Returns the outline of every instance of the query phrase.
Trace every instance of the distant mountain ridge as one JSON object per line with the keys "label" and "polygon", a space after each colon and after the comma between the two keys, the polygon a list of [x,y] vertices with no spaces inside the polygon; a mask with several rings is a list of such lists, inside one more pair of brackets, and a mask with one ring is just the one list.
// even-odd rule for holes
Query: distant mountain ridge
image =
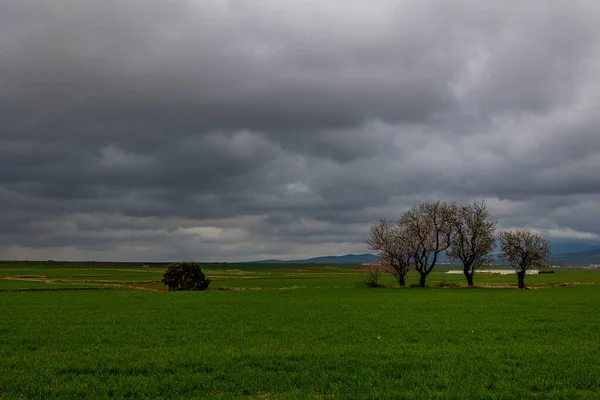
{"label": "distant mountain ridge", "polygon": [[553,242],[555,243],[550,243],[550,247],[552,252],[552,254],[559,255],[570,253],[575,253],[598,249],[600,248],[600,246],[592,244],[587,243],[575,242]]}
{"label": "distant mountain ridge", "polygon": [[590,250],[569,253],[557,254],[551,255],[550,261],[556,263],[572,265],[579,265],[586,266],[592,264],[600,264],[600,247],[596,247]]}
{"label": "distant mountain ridge", "polygon": [[253,263],[272,263],[311,264],[361,264],[365,262],[372,262],[377,261],[377,256],[369,253],[365,253],[361,254],[348,254],[340,256],[324,256],[305,259],[291,260],[281,260],[273,259],[256,261]]}
{"label": "distant mountain ridge", "polygon": [[[375,262],[379,260],[374,254],[366,253],[360,254],[348,254],[340,256],[324,256],[305,259],[291,260],[282,260],[274,259],[255,261],[252,263],[278,263],[282,264],[286,263],[295,264],[353,264],[355,265],[367,262]],[[446,263],[448,260],[445,254],[441,254],[437,256],[440,263]]]}
{"label": "distant mountain ridge", "polygon": [[[573,265],[579,265],[600,264],[600,246],[583,243],[556,243],[551,245],[552,250],[552,254],[550,258],[550,263],[557,263]],[[338,256],[323,256],[304,259],[287,260],[273,259],[254,261],[251,263],[276,264],[274,263],[285,264],[351,264],[358,265],[367,262],[374,262],[378,260],[374,254],[366,253],[360,254],[349,254]],[[449,262],[448,257],[443,253],[438,254],[438,261],[444,264]],[[501,262],[497,255],[495,255],[496,261]]]}

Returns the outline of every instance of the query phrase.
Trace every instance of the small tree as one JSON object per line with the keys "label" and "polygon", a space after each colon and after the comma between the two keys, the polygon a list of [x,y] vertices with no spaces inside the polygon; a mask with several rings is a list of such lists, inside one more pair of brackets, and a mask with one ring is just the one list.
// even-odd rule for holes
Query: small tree
{"label": "small tree", "polygon": [[505,230],[500,232],[499,238],[499,242],[502,255],[507,262],[515,269],[518,279],[518,287],[521,289],[525,288],[524,279],[526,271],[532,266],[542,266],[544,261],[551,255],[549,242],[543,239],[537,234],[525,229],[518,229],[516,230]]}
{"label": "small tree", "polygon": [[427,202],[414,206],[400,216],[399,223],[406,233],[406,237],[409,242],[409,246],[413,251],[413,257],[415,268],[420,273],[420,281],[419,286],[424,287],[426,282],[426,278],[436,265],[439,253],[445,251],[450,247],[451,239],[451,235],[456,217],[456,206],[445,202],[438,201],[434,202]]}
{"label": "small tree", "polygon": [[200,265],[194,262],[179,262],[170,265],[163,276],[162,283],[168,287],[169,291],[176,290],[205,290],[208,288],[210,281],[205,275]]}
{"label": "small tree", "polygon": [[460,261],[463,265],[463,272],[469,286],[473,287],[473,277],[476,269],[492,261],[491,253],[495,244],[494,234],[496,223],[487,221],[489,215],[485,201],[478,202],[476,201],[469,205],[462,205],[457,210],[457,216],[454,225],[450,248],[445,252],[451,260]]}
{"label": "small tree", "polygon": [[405,276],[412,267],[411,262],[415,250],[411,246],[412,242],[408,236],[406,230],[401,227],[397,224],[387,220],[382,220],[372,226],[371,225],[369,238],[365,241],[370,251],[375,251],[379,259],[383,264],[388,266],[388,269],[391,274],[398,282],[401,287],[405,287]]}

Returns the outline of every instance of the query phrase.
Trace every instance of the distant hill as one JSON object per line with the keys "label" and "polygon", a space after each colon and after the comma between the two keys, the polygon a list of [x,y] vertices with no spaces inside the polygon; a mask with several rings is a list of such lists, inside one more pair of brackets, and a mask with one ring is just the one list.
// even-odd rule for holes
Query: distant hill
{"label": "distant hill", "polygon": [[592,244],[579,242],[551,242],[550,245],[552,254],[562,254],[582,252],[596,249],[600,248],[600,246]]}
{"label": "distant hill", "polygon": [[291,260],[280,260],[272,259],[268,260],[256,261],[253,263],[286,263],[309,264],[361,264],[365,262],[372,262],[377,261],[377,257],[375,255],[368,253],[362,254],[350,254],[339,256],[325,256],[305,259]]}
{"label": "distant hill", "polygon": [[[551,262],[572,265],[579,265],[600,264],[600,246],[597,246],[585,243],[571,242],[560,242],[551,244],[552,251]],[[364,263],[377,261],[377,257],[369,253],[361,254],[350,254],[339,256],[324,256],[305,259],[287,260],[272,259],[266,260],[254,261],[251,263],[274,264],[283,264],[287,263],[294,264],[351,264],[356,265]],[[444,252],[438,255],[438,262],[442,264],[446,264],[450,262]],[[502,262],[498,254],[495,254],[496,262]]]}
{"label": "distant hill", "polygon": [[569,253],[557,254],[553,254],[550,258],[551,262],[572,265],[581,265],[586,266],[590,264],[600,264],[600,247],[596,247],[590,250]]}
{"label": "distant hill", "polygon": [[[280,260],[274,259],[255,261],[252,263],[279,263],[314,264],[351,264],[356,265],[368,262],[374,262],[378,260],[375,255],[368,253],[364,253],[362,254],[350,254],[339,256],[325,256],[305,259],[291,260]],[[438,255],[438,261],[441,263],[447,263],[448,259],[444,253]]]}

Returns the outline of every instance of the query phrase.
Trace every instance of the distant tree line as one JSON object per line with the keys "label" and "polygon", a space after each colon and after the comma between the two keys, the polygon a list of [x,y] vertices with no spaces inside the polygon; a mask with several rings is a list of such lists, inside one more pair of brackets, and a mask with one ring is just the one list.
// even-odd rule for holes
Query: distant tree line
{"label": "distant tree line", "polygon": [[[525,288],[524,279],[526,271],[532,267],[542,265],[550,255],[549,243],[533,232],[523,229],[501,231],[496,235],[496,221],[488,221],[489,215],[485,201],[478,201],[465,205],[437,201],[422,203],[414,206],[405,212],[395,221],[383,219],[372,225],[366,243],[368,248],[376,253],[383,266],[397,281],[402,288],[406,285],[405,277],[410,270],[418,271],[420,277],[419,286],[425,286],[427,277],[438,263],[439,255],[444,252],[453,261],[462,264],[464,274],[469,286],[473,286],[473,278],[476,270],[492,262],[494,249],[499,246],[500,256],[516,270],[519,288]],[[372,284],[376,284],[381,270],[377,269],[368,274],[368,280]]]}

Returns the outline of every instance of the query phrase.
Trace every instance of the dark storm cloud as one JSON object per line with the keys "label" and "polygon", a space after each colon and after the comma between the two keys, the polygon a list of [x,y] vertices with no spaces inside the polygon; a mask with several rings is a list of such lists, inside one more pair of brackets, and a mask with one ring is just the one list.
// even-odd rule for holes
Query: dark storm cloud
{"label": "dark storm cloud", "polygon": [[[289,11],[249,6],[241,4],[228,6],[218,2],[178,3],[109,1],[97,6],[79,2],[62,2],[56,5],[27,4],[35,18],[30,29],[18,29],[13,41],[7,40],[3,73],[12,84],[6,85],[10,103],[4,108],[10,112],[26,108],[36,112],[35,120],[25,124],[19,117],[7,119],[23,130],[52,130],[51,136],[62,137],[74,129],[81,135],[98,135],[94,122],[102,125],[104,135],[120,136],[127,123],[131,134],[153,127],[188,132],[245,129],[267,131],[277,135],[279,130],[316,129],[352,126],[369,119],[402,120],[421,120],[454,104],[445,84],[455,74],[455,66],[435,54],[447,41],[423,36],[426,32],[409,30],[404,25],[406,18],[399,14],[397,20],[387,21],[385,30],[368,25],[360,29],[366,36],[350,32],[352,16],[341,23],[337,32],[324,24],[328,21],[300,15],[294,22],[294,4]],[[114,130],[109,129],[115,118],[119,123]],[[418,41],[426,41],[427,47],[417,46]],[[293,21],[287,21],[279,14],[288,15]],[[366,25],[380,22],[365,20]],[[23,10],[26,5],[12,6]]]}
{"label": "dark storm cloud", "polygon": [[0,4],[0,251],[0,257],[29,258],[160,259],[178,258],[249,259],[276,256],[296,257],[364,250],[363,239],[369,224],[380,217],[394,217],[411,205],[426,199],[466,201],[487,197],[493,215],[505,227],[530,227],[552,237],[598,240],[600,231],[587,217],[600,214],[599,155],[600,31],[597,26],[600,8],[594,1],[481,2],[468,0],[443,3],[431,1],[328,2],[226,1],[173,2],[128,0],[104,2],[9,0]]}

